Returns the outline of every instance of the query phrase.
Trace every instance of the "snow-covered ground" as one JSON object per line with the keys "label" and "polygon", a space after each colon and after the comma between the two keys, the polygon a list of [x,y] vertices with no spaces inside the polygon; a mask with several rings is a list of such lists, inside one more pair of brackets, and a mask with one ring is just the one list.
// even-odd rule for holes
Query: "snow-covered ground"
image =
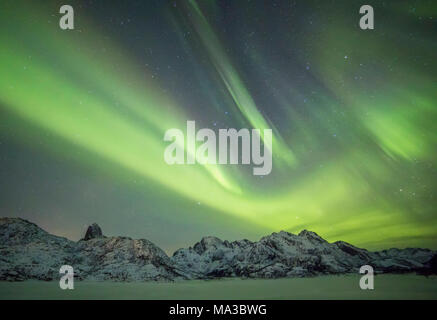
{"label": "snow-covered ground", "polygon": [[252,299],[256,300],[271,299],[437,299],[437,276],[427,277],[409,274],[401,275],[383,274],[375,277],[374,290],[361,290],[359,286],[359,275],[323,276],[300,278],[263,279],[251,279],[243,280],[239,279],[203,280],[168,282],[97,282],[85,281],[75,282],[75,290],[61,290],[57,281],[48,282],[31,280],[20,282],[10,282],[0,281],[0,299],[173,299],[177,300],[194,299],[215,299],[219,300],[228,299]]}

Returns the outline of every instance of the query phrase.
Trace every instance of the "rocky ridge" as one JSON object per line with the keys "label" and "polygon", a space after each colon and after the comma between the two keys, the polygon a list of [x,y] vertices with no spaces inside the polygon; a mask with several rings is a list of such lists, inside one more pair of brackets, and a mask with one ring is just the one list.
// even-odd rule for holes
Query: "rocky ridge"
{"label": "rocky ridge", "polygon": [[374,252],[359,248],[342,241],[329,243],[314,232],[304,230],[297,235],[283,231],[266,236],[257,241],[241,240],[231,242],[214,237],[204,237],[192,247],[179,249],[170,257],[156,245],[145,239],[132,239],[128,237],[106,237],[98,225],[94,224],[89,227],[83,240],[76,242],[47,233],[35,224],[20,218],[0,218],[0,280],[18,281],[29,279],[50,280],[59,279],[59,267],[66,264],[73,266],[76,279],[88,280],[141,281],[160,280],[207,279],[225,277],[271,278],[311,276],[325,274],[333,274],[356,273],[362,265],[368,264],[374,267],[376,272],[431,272],[435,268],[436,252],[428,249],[411,248],[405,249],[392,249]]}

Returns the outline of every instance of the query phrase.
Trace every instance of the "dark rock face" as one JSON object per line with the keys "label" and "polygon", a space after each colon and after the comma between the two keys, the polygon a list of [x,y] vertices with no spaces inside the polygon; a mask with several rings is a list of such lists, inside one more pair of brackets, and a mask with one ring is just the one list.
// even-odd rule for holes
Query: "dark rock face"
{"label": "dark rock face", "polygon": [[346,242],[342,241],[338,241],[334,243],[339,249],[348,254],[352,256],[357,256],[362,259],[365,260],[369,260],[372,258],[367,250],[358,248]]}
{"label": "dark rock face", "polygon": [[100,238],[103,237],[103,234],[101,229],[99,225],[95,223],[94,223],[90,226],[89,226],[86,232],[84,239],[85,241],[96,238]]}
{"label": "dark rock face", "polygon": [[83,240],[76,242],[49,234],[31,222],[17,218],[0,218],[0,280],[17,281],[29,279],[50,280],[59,279],[59,268],[65,264],[73,266],[76,278],[92,280],[135,281],[188,279],[201,279],[229,277],[277,278],[282,277],[300,277],[325,274],[357,273],[361,266],[367,264],[373,266],[376,272],[409,272],[418,271],[426,273],[436,272],[437,263],[436,252],[426,249],[392,249],[375,252],[371,252],[342,241],[329,243],[314,232],[305,230],[296,235],[283,231],[266,236],[255,242],[244,240],[230,242],[214,237],[204,237],[192,247],[177,250],[171,258],[162,250],[151,242],[145,239],[134,240],[127,237],[105,237],[97,223],[89,227]]}
{"label": "dark rock face", "polygon": [[433,274],[437,274],[437,254],[434,254],[430,261],[429,262],[430,268],[430,272]]}

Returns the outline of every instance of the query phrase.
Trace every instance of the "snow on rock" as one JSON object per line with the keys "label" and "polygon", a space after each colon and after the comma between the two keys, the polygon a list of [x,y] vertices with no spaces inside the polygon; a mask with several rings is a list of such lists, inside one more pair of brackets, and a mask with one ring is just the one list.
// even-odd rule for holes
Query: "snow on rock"
{"label": "snow on rock", "polygon": [[29,279],[51,280],[59,278],[59,268],[65,264],[73,266],[76,279],[126,281],[136,281],[188,279],[204,279],[226,277],[275,278],[284,277],[299,277],[329,274],[357,273],[362,265],[368,264],[374,267],[376,272],[430,272],[436,265],[436,252],[426,249],[392,249],[375,252],[371,252],[342,241],[329,243],[314,232],[303,230],[297,235],[283,231],[266,236],[255,242],[244,240],[230,242],[209,236],[202,239],[192,247],[177,250],[170,259],[162,249],[145,239],[136,240],[126,237],[105,237],[100,227],[96,223],[89,227],[84,238],[77,242],[49,234],[31,222],[18,218],[0,218],[0,280],[18,281]]}
{"label": "snow on rock", "polygon": [[0,280],[7,280],[16,281],[30,279],[52,280],[58,278],[60,266],[71,263],[71,256],[75,243],[65,238],[59,237],[49,234],[31,222],[18,218],[0,218]]}
{"label": "snow on rock", "polygon": [[184,279],[186,277],[176,270],[170,258],[158,247],[146,239],[135,240],[125,237],[104,237],[99,226],[95,224],[89,227],[84,240],[74,242],[64,238],[51,235],[31,222],[18,218],[0,218],[0,280],[7,280],[14,281],[30,279],[48,280],[59,279],[59,270],[62,265],[73,265],[76,279],[127,281],[164,280]]}
{"label": "snow on rock", "polygon": [[79,241],[76,246],[73,255],[75,258],[73,265],[79,266],[76,272],[79,277],[96,280],[111,280],[132,281],[155,280],[172,280],[181,276],[177,272],[173,266],[172,262],[165,252],[148,240],[143,239],[135,240],[125,237],[109,237],[107,238],[97,238],[86,241]]}
{"label": "snow on rock", "polygon": [[424,249],[392,249],[379,252],[370,252],[342,241],[329,243],[314,232],[304,230],[297,235],[283,231],[266,236],[255,242],[245,240],[229,242],[212,237],[205,237],[192,248],[176,250],[172,258],[176,266],[192,278],[239,277],[268,278],[307,276],[323,274],[337,274],[357,272],[361,266],[368,264],[372,265],[376,272],[391,272],[420,271],[429,267],[429,262],[433,254],[432,250]]}

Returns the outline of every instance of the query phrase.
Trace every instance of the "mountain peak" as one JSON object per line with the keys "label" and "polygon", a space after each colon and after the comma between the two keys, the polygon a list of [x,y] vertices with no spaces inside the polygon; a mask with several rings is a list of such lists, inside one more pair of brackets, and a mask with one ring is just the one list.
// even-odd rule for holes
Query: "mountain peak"
{"label": "mountain peak", "polygon": [[29,225],[33,226],[37,226],[36,224],[29,221],[25,219],[17,217],[0,217],[0,223],[1,225],[16,224]]}
{"label": "mountain peak", "polygon": [[101,238],[104,236],[100,227],[97,223],[93,223],[93,224],[89,226],[86,232],[84,239],[85,241],[96,238]]}
{"label": "mountain peak", "polygon": [[[428,249],[395,249],[373,252],[358,248],[341,240],[330,244],[314,232],[303,230],[297,235],[283,231],[266,236],[255,242],[244,240],[230,242],[214,237],[204,237],[191,248],[177,250],[171,259],[158,247],[146,239],[133,240],[126,237],[104,237],[101,228],[95,222],[88,227],[85,237],[81,241],[75,242],[48,233],[32,223],[19,218],[0,218],[0,280],[24,280],[28,279],[53,280],[59,276],[59,266],[73,262],[81,279],[129,281],[188,279],[206,279],[222,277],[238,277],[271,278],[333,274],[356,273],[360,266],[368,264],[374,267],[377,272],[435,272],[437,263],[436,252]],[[23,267],[31,264],[32,268]]]}
{"label": "mountain peak", "polygon": [[308,239],[313,239],[322,242],[326,242],[326,240],[321,237],[316,233],[315,232],[304,229],[298,235],[298,236],[307,238]]}
{"label": "mountain peak", "polygon": [[202,238],[200,242],[196,243],[193,248],[197,253],[201,254],[207,250],[211,248],[216,248],[224,245],[223,241],[220,239],[216,237],[212,236],[206,236]]}

